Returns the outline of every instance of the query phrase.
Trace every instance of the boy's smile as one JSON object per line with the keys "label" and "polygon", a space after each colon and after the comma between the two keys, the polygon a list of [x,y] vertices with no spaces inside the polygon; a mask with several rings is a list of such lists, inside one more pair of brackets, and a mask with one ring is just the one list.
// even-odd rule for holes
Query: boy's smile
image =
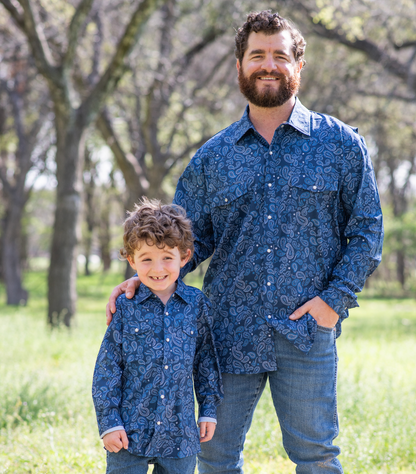
{"label": "boy's smile", "polygon": [[166,303],[176,288],[176,282],[179,276],[180,270],[188,261],[190,254],[190,250],[188,250],[188,254],[183,258],[180,253],[178,247],[171,248],[166,246],[160,249],[155,245],[150,245],[141,241],[139,249],[136,249],[133,257],[127,256],[128,260],[132,268],[136,270],[138,276],[143,283],[166,304]]}

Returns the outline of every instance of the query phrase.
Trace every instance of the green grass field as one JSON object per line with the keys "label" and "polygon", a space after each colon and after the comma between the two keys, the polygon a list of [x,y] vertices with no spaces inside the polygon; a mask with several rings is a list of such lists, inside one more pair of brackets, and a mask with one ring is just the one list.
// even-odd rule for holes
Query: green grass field
{"label": "green grass field", "polygon": [[[105,453],[99,440],[90,392],[94,363],[105,328],[104,307],[111,289],[121,278],[116,274],[80,277],[78,283],[79,293],[78,314],[71,330],[61,329],[52,332],[46,327],[45,273],[30,273],[27,277],[27,286],[32,296],[28,306],[15,308],[0,304],[1,337],[0,344],[0,474],[43,473],[105,473]],[[412,299],[363,299],[344,325],[343,336],[338,340],[339,364],[339,408],[341,433],[337,440],[342,449],[341,461],[346,473],[416,473],[416,301]],[[258,406],[245,449],[245,474],[265,474],[294,473],[294,466],[288,459],[281,444],[281,436],[268,391]],[[0,299],[4,301],[4,289],[0,289]]]}

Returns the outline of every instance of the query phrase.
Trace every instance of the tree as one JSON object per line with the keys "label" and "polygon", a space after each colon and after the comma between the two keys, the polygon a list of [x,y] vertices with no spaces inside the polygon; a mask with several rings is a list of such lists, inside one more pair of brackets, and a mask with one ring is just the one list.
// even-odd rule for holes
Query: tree
{"label": "tree", "polygon": [[[0,83],[0,150],[0,178],[2,194],[4,201],[4,215],[2,219],[1,256],[3,276],[6,284],[7,304],[14,305],[27,303],[28,293],[22,283],[22,251],[23,247],[22,222],[24,211],[37,175],[43,172],[46,155],[50,147],[54,136],[50,132],[51,124],[47,117],[50,109],[48,94],[44,87],[36,81],[36,73],[21,43],[15,38],[11,41],[12,35],[10,31],[2,30],[3,55]],[[29,172],[33,173],[31,183],[27,183]]]}
{"label": "tree", "polygon": [[75,7],[65,2],[62,6],[66,12],[69,7],[74,11],[66,30],[65,38],[57,39],[55,26],[51,23],[49,12],[34,0],[19,0],[18,5],[8,0],[0,0],[18,27],[26,36],[39,72],[46,80],[53,103],[55,117],[57,178],[57,194],[54,229],[48,278],[48,323],[53,326],[62,323],[69,326],[75,312],[76,298],[76,249],[79,238],[79,221],[81,206],[81,177],[83,166],[85,134],[88,126],[94,121],[108,96],[112,93],[125,71],[124,60],[138,40],[150,16],[164,0],[144,0],[139,3],[135,2],[134,8],[129,14],[129,20],[105,69],[100,75],[95,59],[98,51],[94,50],[89,60],[92,66],[90,74],[91,82],[81,88],[80,73],[82,66],[76,60],[78,55],[86,52],[79,49],[82,40],[88,38],[87,26],[98,11],[93,9],[93,0],[80,0]]}

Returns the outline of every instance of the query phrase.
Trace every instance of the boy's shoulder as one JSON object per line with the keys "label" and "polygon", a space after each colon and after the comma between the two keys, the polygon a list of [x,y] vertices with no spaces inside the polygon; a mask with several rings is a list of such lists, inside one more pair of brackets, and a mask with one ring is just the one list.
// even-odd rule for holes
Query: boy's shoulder
{"label": "boy's shoulder", "polygon": [[204,300],[208,300],[204,293],[198,288],[196,287],[185,284],[182,280],[179,280],[178,283],[177,290],[176,290],[178,294],[183,294],[184,296],[188,296],[188,298],[192,298],[197,300],[199,301],[200,299]]}
{"label": "boy's shoulder", "polygon": [[124,317],[127,315],[131,315],[134,310],[134,313],[141,310],[141,304],[140,306],[141,299],[139,295],[139,290],[137,289],[133,297],[128,299],[124,293],[119,296],[116,300],[116,313],[119,313],[119,317]]}

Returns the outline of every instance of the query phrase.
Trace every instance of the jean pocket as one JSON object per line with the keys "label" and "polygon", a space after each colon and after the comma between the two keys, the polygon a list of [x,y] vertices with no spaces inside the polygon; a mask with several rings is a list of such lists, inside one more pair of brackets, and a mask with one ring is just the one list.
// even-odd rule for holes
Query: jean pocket
{"label": "jean pocket", "polygon": [[322,332],[331,333],[333,332],[335,328],[333,327],[328,327],[322,326],[318,324],[317,325],[317,330]]}

